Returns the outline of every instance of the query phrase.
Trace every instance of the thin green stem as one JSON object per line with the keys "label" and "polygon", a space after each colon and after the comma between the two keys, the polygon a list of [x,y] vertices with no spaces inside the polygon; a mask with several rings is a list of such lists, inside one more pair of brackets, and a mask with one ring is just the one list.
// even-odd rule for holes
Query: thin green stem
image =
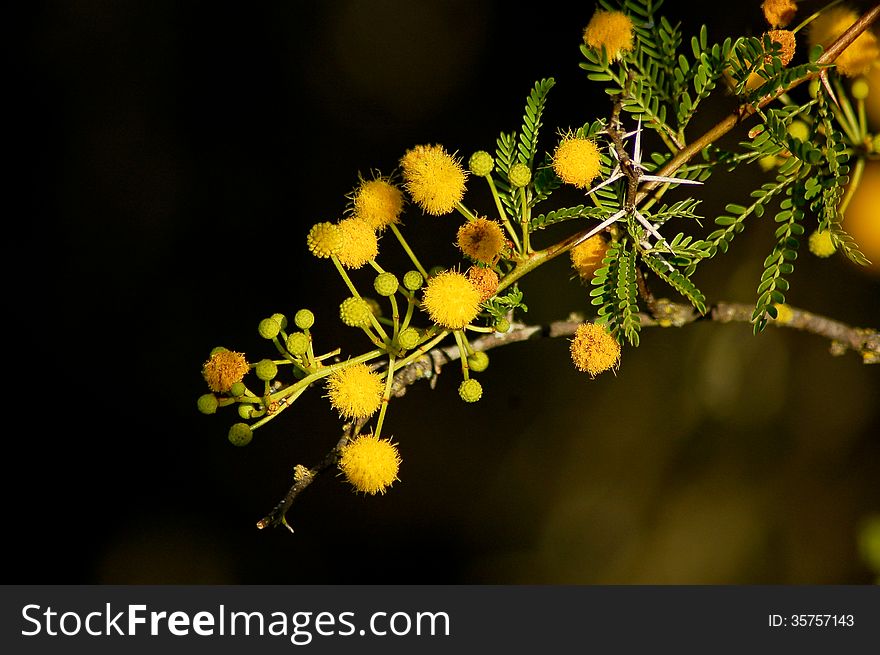
{"label": "thin green stem", "polygon": [[386,371],[386,381],[382,399],[382,403],[375,430],[373,435],[378,438],[380,436],[384,421],[385,416],[390,400],[394,376],[394,366],[395,358],[392,353],[389,357],[388,367]]}
{"label": "thin green stem", "polygon": [[818,10],[806,18],[794,28],[790,31],[795,34],[821,15],[822,13],[844,1],[842,0],[835,0]]}
{"label": "thin green stem", "polygon": [[381,349],[376,349],[363,354],[335,364],[323,367],[313,372],[306,377],[292,385],[273,394],[271,394],[266,398],[271,402],[278,402],[293,395],[304,389],[319,379],[329,376],[337,371],[359,363],[362,363],[383,355],[385,351]]}
{"label": "thin green stem", "polygon": [[470,222],[475,221],[477,217],[465,206],[460,202],[456,202],[455,208]]}
{"label": "thin green stem", "polygon": [[449,334],[450,330],[443,330],[438,335],[421,345],[405,358],[399,361],[395,366],[395,372],[400,369],[419,358],[436,345]]}
{"label": "thin green stem", "polygon": [[413,295],[407,295],[407,307],[405,315],[401,325],[400,330],[404,330],[408,327],[412,317],[414,308],[416,304],[416,301]]}
{"label": "thin green stem", "polygon": [[453,333],[455,339],[459,350],[459,357],[464,381],[469,379],[469,366],[467,359],[469,348],[467,344],[467,340],[464,336],[462,330],[455,330]]}
{"label": "thin green stem", "polygon": [[[338,271],[355,298],[363,300],[362,296],[358,292],[341,263],[334,254],[332,259]],[[371,323],[380,337],[387,345],[391,343],[384,329],[374,315],[371,310],[369,316]]]}
{"label": "thin green stem", "polygon": [[845,213],[860,184],[865,169],[866,161],[864,157],[859,157],[854,166],[846,192],[838,208],[838,214],[842,217]]}
{"label": "thin green stem", "polygon": [[424,279],[428,280],[428,275],[425,269],[419,261],[400,231],[394,223],[389,226],[400,244],[415,267],[423,277]]}
{"label": "thin green stem", "polygon": [[526,187],[521,187],[520,192],[522,207],[521,226],[522,224],[522,242],[523,246],[522,251],[524,255],[528,256],[531,252],[529,228],[530,211],[529,211]]}
{"label": "thin green stem", "polygon": [[388,298],[389,298],[392,310],[393,332],[392,336],[392,340],[396,339],[399,333],[400,327],[400,317],[398,305],[396,299],[395,294],[391,294]]}
{"label": "thin green stem", "polygon": [[515,246],[518,252],[522,250],[517,233],[510,222],[493,179],[489,174],[488,176],[485,176],[489,186],[499,214],[499,217]]}

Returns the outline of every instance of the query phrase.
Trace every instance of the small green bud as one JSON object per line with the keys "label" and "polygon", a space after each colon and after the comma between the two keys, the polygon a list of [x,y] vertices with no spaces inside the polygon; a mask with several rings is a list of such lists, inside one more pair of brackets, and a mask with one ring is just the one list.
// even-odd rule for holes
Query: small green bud
{"label": "small green bud", "polygon": [[287,348],[290,353],[295,356],[299,356],[304,354],[307,352],[310,342],[309,336],[302,332],[293,332],[288,337],[286,343]]}
{"label": "small green bud", "polygon": [[487,151],[476,151],[471,156],[468,165],[471,172],[475,175],[482,177],[488,176],[494,170],[494,159]]}
{"label": "small green bud", "polygon": [[808,91],[810,96],[815,99],[818,95],[820,83],[818,79],[814,79],[810,81],[808,87]]}
{"label": "small green bud", "polygon": [[398,343],[400,347],[406,350],[411,350],[417,346],[421,338],[418,330],[412,327],[408,327],[401,331],[398,336]]}
{"label": "small green bud", "polygon": [[489,357],[484,351],[478,351],[467,357],[467,362],[470,369],[475,372],[482,372],[486,370],[489,364]]}
{"label": "small green bud", "polygon": [[858,100],[863,100],[868,97],[870,90],[868,82],[863,78],[858,78],[852,83],[851,90],[852,97]]}
{"label": "small green bud", "polygon": [[501,318],[496,322],[495,327],[495,331],[499,333],[505,333],[509,331],[510,327],[510,322],[505,318]]}
{"label": "small green bud", "polygon": [[794,138],[803,141],[807,141],[809,138],[809,126],[803,121],[799,120],[795,120],[788,126],[788,134]]}
{"label": "small green bud", "polygon": [[246,388],[245,384],[240,381],[233,384],[230,388],[229,394],[234,397],[238,397],[244,395]]}
{"label": "small green bud", "polygon": [[199,411],[204,414],[213,414],[217,411],[218,405],[218,400],[215,395],[208,393],[200,396],[197,401],[197,406]]}
{"label": "small green bud", "polygon": [[443,266],[436,265],[428,270],[428,274],[429,278],[438,275],[446,270]]}
{"label": "small green bud", "polygon": [[424,280],[422,276],[418,271],[410,270],[403,276],[403,283],[406,288],[411,291],[415,291],[421,288]]}
{"label": "small green bud", "polygon": [[387,272],[383,272],[376,276],[374,283],[374,287],[377,293],[381,296],[390,296],[397,292],[399,284],[397,277],[393,273]]}
{"label": "small green bud", "polygon": [[463,381],[459,387],[459,395],[465,402],[472,403],[478,401],[482,395],[482,385],[475,379],[471,378]]}
{"label": "small green bud", "polygon": [[274,316],[272,317],[261,320],[258,326],[258,332],[260,336],[266,339],[272,339],[278,335],[281,329],[281,324]]}
{"label": "small green bud", "polygon": [[274,361],[267,359],[263,359],[255,365],[255,372],[258,378],[262,380],[267,381],[274,379],[277,374],[278,370],[277,366]]}
{"label": "small green bud", "polygon": [[301,309],[294,315],[294,323],[299,329],[304,330],[311,328],[314,323],[315,318],[313,312],[307,309]]}
{"label": "small green bud", "polygon": [[220,346],[216,346],[218,347],[215,347],[210,351],[209,358],[221,352],[226,352],[228,349],[224,347]]}
{"label": "small green bud", "polygon": [[240,447],[246,446],[251,442],[253,434],[252,429],[246,423],[235,423],[229,428],[228,439],[232,445]]}
{"label": "small green bud", "polygon": [[369,304],[361,298],[353,297],[349,297],[340,304],[340,317],[343,323],[352,327],[365,327],[370,325],[370,314],[372,310]]}
{"label": "small green bud", "polygon": [[238,406],[238,414],[241,418],[246,420],[250,420],[254,414],[255,408],[252,404],[248,403],[240,403]]}
{"label": "small green bud", "polygon": [[275,313],[270,317],[277,320],[282,330],[286,329],[288,323],[287,318],[284,314],[279,313]]}
{"label": "small green bud", "polygon": [[531,171],[527,165],[518,162],[511,166],[508,172],[508,177],[512,186],[516,188],[527,186],[531,180]]}

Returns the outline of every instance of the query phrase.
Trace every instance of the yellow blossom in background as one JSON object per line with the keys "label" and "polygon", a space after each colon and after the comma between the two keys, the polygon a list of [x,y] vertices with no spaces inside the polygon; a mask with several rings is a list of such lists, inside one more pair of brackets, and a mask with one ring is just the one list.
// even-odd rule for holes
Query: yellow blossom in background
{"label": "yellow blossom in background", "polygon": [[586,283],[591,280],[596,270],[601,268],[603,260],[608,249],[608,244],[602,235],[596,234],[570,250],[570,258],[572,266],[575,270],[582,281]]}
{"label": "yellow blossom in background", "polygon": [[589,139],[571,136],[563,138],[554,151],[552,163],[553,169],[562,181],[581,189],[588,189],[595,178],[600,174],[600,154],[595,142]]}
{"label": "yellow blossom in background", "polygon": [[380,375],[372,371],[364,364],[357,364],[342,369],[331,375],[327,382],[328,395],[332,406],[345,418],[367,418],[377,411],[381,405],[384,388],[384,382]]}
{"label": "yellow blossom in background", "polygon": [[775,303],[774,306],[777,312],[776,322],[782,324],[789,324],[793,317],[793,310],[786,304]]}
{"label": "yellow blossom in background", "polygon": [[467,278],[480,293],[480,302],[487,300],[493,296],[497,291],[499,284],[499,276],[491,269],[479,266],[473,266],[467,270]]}
{"label": "yellow blossom in background", "polygon": [[631,51],[634,45],[633,24],[629,16],[619,11],[613,11],[597,10],[594,14],[583,32],[583,38],[585,45],[600,51],[603,46],[610,60],[621,58],[623,52]]}
{"label": "yellow blossom in background", "polygon": [[880,216],[877,211],[880,206],[880,161],[874,160],[866,163],[859,186],[855,190],[843,218],[842,227],[852,236],[859,248],[872,263],[866,267],[858,267],[859,272],[869,271],[876,275],[880,275]]}
{"label": "yellow blossom in background", "polygon": [[401,190],[383,177],[370,180],[364,180],[355,191],[352,199],[353,205],[353,216],[362,219],[374,230],[381,231],[389,225],[398,223],[404,207],[404,196]]}
{"label": "yellow blossom in background", "polygon": [[451,212],[464,196],[466,185],[467,174],[459,161],[439,145],[419,145],[407,151],[401,161],[402,173],[405,187],[415,203],[428,214],[438,216]]}
{"label": "yellow blossom in background", "polygon": [[[854,77],[865,74],[880,57],[880,48],[876,37],[870,30],[866,30],[842,52],[834,62],[837,69],[841,74],[850,77]],[[809,38],[811,47],[819,43],[826,48],[830,45],[853,24],[858,20],[858,13],[844,6],[836,6],[824,12],[809,25]]]}
{"label": "yellow blossom in background", "polygon": [[786,27],[794,18],[797,12],[797,8],[796,3],[792,0],[765,0],[762,4],[762,8],[765,18],[771,27],[775,28]]}
{"label": "yellow blossom in background", "polygon": [[496,221],[479,216],[476,220],[465,223],[458,229],[456,244],[463,253],[474,260],[485,263],[492,263],[502,251],[505,243],[505,238],[501,225]]}
{"label": "yellow blossom in background", "polygon": [[378,255],[378,240],[374,230],[366,221],[353,216],[342,220],[337,224],[341,237],[341,245],[337,254],[340,263],[348,269],[359,269]]}
{"label": "yellow blossom in background", "polygon": [[220,393],[228,392],[235,383],[242,381],[249,368],[244,354],[223,349],[217,349],[203,366],[203,377],[212,391]]}
{"label": "yellow blossom in background", "polygon": [[450,329],[462,329],[477,317],[481,300],[481,293],[468,279],[465,275],[454,271],[445,271],[429,279],[423,295],[423,305],[432,321],[443,327]]}
{"label": "yellow blossom in background", "polygon": [[585,323],[578,326],[570,347],[571,357],[578,370],[588,373],[593,377],[600,373],[616,367],[620,361],[621,348],[615,338],[607,331],[605,327],[594,323]]}
{"label": "yellow blossom in background", "polygon": [[822,231],[816,230],[809,236],[808,243],[810,251],[816,256],[824,258],[831,256],[836,250],[835,244],[829,231]]}
{"label": "yellow blossom in background", "polygon": [[358,436],[341,449],[338,466],[348,481],[357,491],[372,495],[382,493],[398,479],[399,466],[401,461],[397,448],[391,442],[370,434]]}

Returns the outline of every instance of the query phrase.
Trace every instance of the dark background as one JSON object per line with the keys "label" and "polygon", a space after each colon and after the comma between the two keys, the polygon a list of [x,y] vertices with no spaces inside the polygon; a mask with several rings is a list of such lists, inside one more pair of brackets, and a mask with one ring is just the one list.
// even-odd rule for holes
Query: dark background
{"label": "dark background", "polygon": [[[23,44],[8,61],[21,88],[7,102],[22,113],[11,134],[25,143],[12,192],[23,201],[7,219],[7,298],[17,308],[7,325],[14,333],[6,436],[7,583],[867,583],[874,578],[857,551],[857,532],[863,517],[879,510],[878,371],[852,354],[833,358],[820,337],[770,328],[757,339],[746,325],[696,325],[680,330],[645,330],[640,349],[626,349],[619,373],[590,380],[572,369],[564,340],[515,345],[493,353],[481,403],[465,406],[456,396],[458,374],[451,366],[433,391],[425,383],[391,406],[387,426],[402,451],[401,480],[383,497],[359,497],[332,474],[317,480],[288,516],[296,533],[254,527],[287,489],[294,463],[314,463],[336,440],[339,423],[317,389],[238,450],[225,441],[233,410],[203,417],[194,402],[205,390],[200,367],[216,344],[246,352],[252,362],[273,352],[255,333],[261,317],[308,307],[316,311],[318,343],[356,353],[365,345],[335,318],[344,289],[331,267],[307,254],[304,237],[311,223],[341,218],[359,173],[390,173],[407,147],[438,142],[466,158],[474,149],[492,150],[498,133],[519,128],[525,96],[537,78],[555,77],[542,140],[552,150],[555,132],[609,114],[608,100],[584,77],[578,45],[593,4],[545,2],[520,10],[505,2],[383,0],[242,4],[92,0],[35,4],[19,24]],[[841,257],[821,261],[803,250],[789,302],[858,325],[879,325],[877,272],[858,270]],[[773,228],[760,222],[737,239],[729,257],[713,260],[697,275],[709,298],[752,302]],[[713,38],[764,31],[759,3],[668,3],[664,12],[690,36],[705,20]],[[523,281],[530,321],[549,321],[588,307],[562,257]],[[408,211],[405,232],[428,265],[454,265],[456,217],[431,218]],[[709,219],[728,202],[741,202],[764,175],[756,168],[721,181],[702,207]],[[403,273],[403,262],[388,236],[380,260]],[[696,130],[729,108],[723,97],[696,120]],[[488,213],[488,197],[474,184],[466,202]],[[541,246],[569,232],[564,227],[536,237]]]}

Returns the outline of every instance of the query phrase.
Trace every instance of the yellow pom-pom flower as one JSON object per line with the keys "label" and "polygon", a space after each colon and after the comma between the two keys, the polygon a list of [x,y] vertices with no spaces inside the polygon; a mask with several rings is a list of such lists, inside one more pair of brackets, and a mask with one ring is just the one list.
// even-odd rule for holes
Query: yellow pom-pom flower
{"label": "yellow pom-pom flower", "polygon": [[357,491],[367,494],[383,493],[397,480],[401,459],[396,445],[371,434],[358,436],[341,449],[338,466],[348,481]]}
{"label": "yellow pom-pom flower", "polygon": [[621,349],[616,339],[607,331],[605,327],[594,323],[585,323],[578,326],[570,347],[571,357],[578,370],[589,373],[591,377],[615,367],[619,364]]}
{"label": "yellow pom-pom flower", "polygon": [[337,254],[340,263],[345,267],[351,269],[358,269],[376,257],[378,253],[378,241],[375,231],[367,222],[359,218],[353,216],[342,220],[337,224],[341,237],[341,245]]}
{"label": "yellow pom-pom flower", "polygon": [[342,245],[342,236],[337,226],[329,222],[324,222],[312,225],[307,236],[307,245],[310,252],[315,256],[319,258],[329,258],[333,255],[338,253]]}
{"label": "yellow pom-pom flower", "polygon": [[380,177],[372,180],[363,180],[352,196],[353,216],[362,219],[374,230],[380,231],[385,229],[389,225],[398,223],[404,207],[404,196],[402,191],[385,178]]}
{"label": "yellow pom-pom flower", "polygon": [[481,300],[481,293],[468,279],[465,275],[454,271],[445,271],[429,279],[423,294],[423,305],[432,320],[443,327],[451,329],[462,329],[477,317]]}
{"label": "yellow pom-pom flower", "polygon": [[203,366],[203,376],[212,392],[223,393],[228,392],[234,384],[242,381],[249,368],[244,354],[223,349],[217,349]]}
{"label": "yellow pom-pom flower", "polygon": [[614,60],[621,57],[623,53],[633,50],[633,23],[629,16],[619,11],[613,11],[597,10],[594,14],[583,32],[583,38],[585,45],[600,51],[603,46],[610,60]]}
{"label": "yellow pom-pom flower", "polygon": [[816,256],[824,258],[830,257],[837,250],[830,231],[822,231],[816,230],[809,236],[808,243],[810,251]]}
{"label": "yellow pom-pom flower", "polygon": [[565,136],[555,149],[552,160],[552,166],[558,177],[565,183],[570,184],[580,189],[588,189],[595,178],[600,174],[600,151],[593,140],[571,136]]}
{"label": "yellow pom-pom flower", "polygon": [[[848,77],[856,77],[866,73],[880,57],[880,48],[876,37],[870,30],[866,30],[843,51],[834,62],[838,71]],[[818,43],[827,48],[858,19],[858,14],[850,8],[838,6],[822,12],[810,25],[809,39],[811,47]]]}
{"label": "yellow pom-pom flower", "polygon": [[786,304],[776,303],[774,305],[777,315],[775,321],[781,324],[789,324],[794,316],[792,308]]}
{"label": "yellow pom-pom flower", "polygon": [[462,225],[458,230],[456,244],[463,253],[474,260],[485,263],[492,263],[501,252],[505,243],[505,238],[501,225],[496,221],[483,217],[479,217],[473,221],[470,221]]}
{"label": "yellow pom-pom flower", "polygon": [[591,281],[595,271],[601,268],[603,260],[608,250],[608,245],[605,239],[600,234],[596,234],[570,250],[570,258],[572,266],[577,273],[582,282],[587,283]]}
{"label": "yellow pom-pom flower", "polygon": [[367,418],[377,411],[381,405],[384,388],[384,383],[382,377],[372,371],[364,364],[356,364],[340,370],[330,376],[327,382],[327,390],[331,404],[340,414],[344,418]]}
{"label": "yellow pom-pom flower", "polygon": [[500,280],[496,272],[491,269],[479,266],[474,266],[468,269],[467,274],[468,279],[480,293],[480,303],[490,298],[497,292]]}
{"label": "yellow pom-pom flower", "polygon": [[765,0],[762,4],[762,8],[765,18],[770,26],[774,28],[786,27],[795,17],[797,10],[796,3],[792,0]]}
{"label": "yellow pom-pom flower", "polygon": [[467,174],[459,161],[439,145],[419,145],[407,151],[401,161],[402,172],[405,188],[419,207],[429,215],[439,216],[451,212],[464,196],[466,185]]}

